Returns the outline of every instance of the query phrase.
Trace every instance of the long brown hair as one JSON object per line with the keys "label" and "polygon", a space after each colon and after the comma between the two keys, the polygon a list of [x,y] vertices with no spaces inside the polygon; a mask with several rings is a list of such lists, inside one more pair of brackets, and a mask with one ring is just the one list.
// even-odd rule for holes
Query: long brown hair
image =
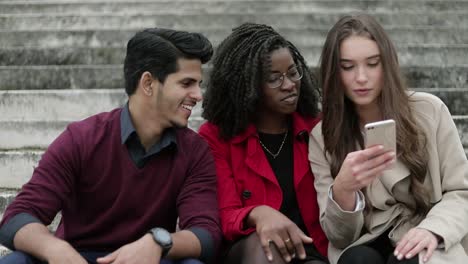
{"label": "long brown hair", "polygon": [[410,169],[411,181],[409,193],[414,197],[415,204],[409,206],[415,216],[419,218],[423,217],[429,209],[429,199],[428,194],[423,185],[426,176],[428,155],[426,148],[426,135],[419,128],[410,108],[407,88],[400,71],[396,50],[390,39],[380,24],[372,17],[366,14],[355,14],[342,17],[328,33],[320,59],[319,83],[322,88],[323,101],[322,103],[323,117],[322,132],[325,144],[325,152],[330,156],[331,172],[333,179],[337,175],[347,154],[357,150],[357,142],[363,149],[364,140],[360,130],[359,118],[352,101],[345,96],[340,76],[340,46],[343,40],[354,35],[363,36],[375,41],[379,48],[383,72],[383,84],[382,91],[378,99],[381,112],[384,119],[394,119],[396,123],[397,139],[397,158]]}

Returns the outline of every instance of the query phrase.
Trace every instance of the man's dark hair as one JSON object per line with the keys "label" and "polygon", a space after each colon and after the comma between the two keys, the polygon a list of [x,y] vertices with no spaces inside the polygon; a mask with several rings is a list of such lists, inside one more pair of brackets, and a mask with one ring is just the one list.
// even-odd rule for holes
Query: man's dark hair
{"label": "man's dark hair", "polygon": [[303,57],[295,46],[269,26],[260,24],[246,23],[236,28],[219,46],[213,60],[213,68],[208,81],[203,103],[203,117],[220,128],[220,137],[229,139],[245,130],[250,122],[254,122],[257,104],[262,95],[261,88],[271,67],[271,52],[280,48],[288,48],[296,64],[303,69],[304,75],[301,81],[300,95],[296,112],[304,116],[316,116],[319,111],[318,107],[319,93],[316,79],[311,75]]}
{"label": "man's dark hair", "polygon": [[132,95],[135,91],[139,80],[142,74],[147,71],[157,78],[160,82],[164,82],[168,75],[178,70],[177,60],[180,58],[191,59],[198,59],[203,63],[209,61],[213,53],[213,49],[211,43],[206,37],[199,33],[192,33],[168,29],[158,28],[146,29],[135,34],[129,41],[127,45],[127,52],[124,64],[125,90],[128,95]]}

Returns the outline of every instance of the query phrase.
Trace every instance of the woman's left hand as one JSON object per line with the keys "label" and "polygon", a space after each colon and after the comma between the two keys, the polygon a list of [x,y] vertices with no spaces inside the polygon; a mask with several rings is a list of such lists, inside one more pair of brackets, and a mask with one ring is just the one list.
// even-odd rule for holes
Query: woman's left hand
{"label": "woman's left hand", "polygon": [[398,260],[402,260],[404,258],[409,259],[419,254],[422,250],[427,250],[423,257],[423,261],[424,263],[428,261],[432,255],[438,244],[438,240],[435,234],[428,230],[420,228],[413,228],[409,230],[397,244],[394,253]]}

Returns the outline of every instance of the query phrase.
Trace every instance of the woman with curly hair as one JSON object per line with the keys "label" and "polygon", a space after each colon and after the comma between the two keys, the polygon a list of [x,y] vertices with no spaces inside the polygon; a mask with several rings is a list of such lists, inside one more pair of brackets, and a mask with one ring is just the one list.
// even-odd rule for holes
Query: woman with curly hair
{"label": "woman with curly hair", "polygon": [[318,90],[314,79],[309,72],[304,59],[295,46],[267,25],[247,23],[236,28],[218,47],[203,103],[204,110],[203,117],[209,121],[202,125],[199,132],[208,142],[215,157],[218,179],[218,195],[222,228],[225,238],[231,243],[224,263],[328,263],[326,258],[328,242],[320,226],[316,194],[313,183],[314,179],[307,158],[309,133],[318,120]]}
{"label": "woman with curly hair", "polygon": [[[312,130],[309,151],[311,167],[315,176],[315,186],[318,192],[321,224],[331,244],[329,251],[330,263],[370,263],[374,264],[385,263],[468,263],[468,257],[460,241],[468,234],[468,163],[456,127],[446,106],[438,97],[425,93],[408,91],[403,81],[395,48],[385,31],[374,18],[364,13],[342,17],[329,32],[321,55],[320,72],[320,84],[323,96],[323,120]],[[393,118],[396,125],[396,151],[386,151],[381,144],[365,148],[364,124]]]}

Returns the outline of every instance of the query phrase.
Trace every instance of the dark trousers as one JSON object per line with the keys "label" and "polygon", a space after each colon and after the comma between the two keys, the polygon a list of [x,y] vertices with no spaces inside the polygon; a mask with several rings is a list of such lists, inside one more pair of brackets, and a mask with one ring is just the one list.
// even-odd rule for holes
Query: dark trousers
{"label": "dark trousers", "polygon": [[[20,251],[15,251],[7,255],[0,259],[0,264],[42,264],[46,263],[39,260],[31,256]],[[78,252],[91,264],[97,264],[96,259],[100,257],[106,256],[109,252]],[[163,258],[159,264],[204,264],[200,261],[195,259],[185,259],[176,261],[164,259]]]}
{"label": "dark trousers", "polygon": [[394,249],[388,237],[388,233],[387,231],[375,240],[367,244],[356,246],[349,249],[344,252],[339,259],[338,264],[419,264],[418,255],[417,255],[410,259],[404,259],[400,261],[393,255]]}

